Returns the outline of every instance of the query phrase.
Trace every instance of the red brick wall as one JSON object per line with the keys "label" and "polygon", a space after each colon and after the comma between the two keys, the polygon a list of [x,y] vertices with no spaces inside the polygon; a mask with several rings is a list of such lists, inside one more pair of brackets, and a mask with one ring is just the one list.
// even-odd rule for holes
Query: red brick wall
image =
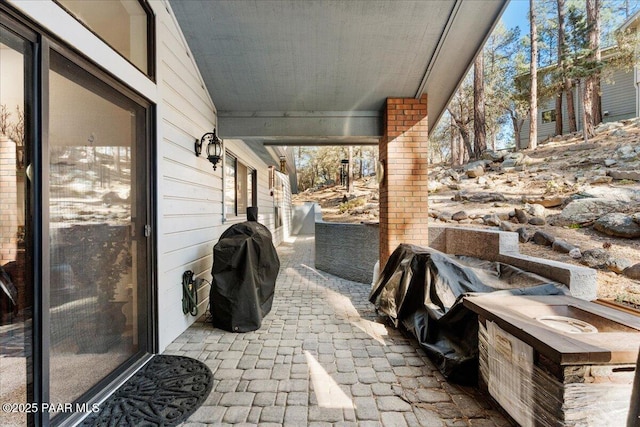
{"label": "red brick wall", "polygon": [[384,178],[380,185],[380,264],[382,269],[393,250],[401,243],[410,243],[424,246],[428,246],[428,196],[427,192],[428,178],[428,130],[427,95],[418,98],[388,98],[384,114],[383,136],[379,144],[379,155],[384,167]]}

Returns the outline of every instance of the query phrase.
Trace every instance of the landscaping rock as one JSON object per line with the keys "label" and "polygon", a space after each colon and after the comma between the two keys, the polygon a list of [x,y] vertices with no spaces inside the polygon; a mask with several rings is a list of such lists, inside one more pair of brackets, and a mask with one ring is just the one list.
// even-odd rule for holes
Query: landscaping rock
{"label": "landscaping rock", "polygon": [[586,198],[572,201],[564,208],[554,222],[554,225],[563,225],[584,224],[592,222],[607,214],[624,209],[624,203],[617,200],[613,200],[601,198]]}
{"label": "landscaping rock", "polygon": [[460,176],[455,170],[451,169],[450,169],[446,171],[446,174],[455,181],[457,182],[460,181]]}
{"label": "landscaping rock", "polygon": [[451,219],[457,221],[468,219],[469,216],[468,215],[465,211],[460,211],[453,214]]}
{"label": "landscaping rock", "polygon": [[502,221],[501,220],[496,214],[491,214],[483,216],[483,220],[486,225],[499,227]]}
{"label": "landscaping rock", "polygon": [[632,216],[620,213],[609,213],[597,219],[593,226],[596,230],[605,234],[618,237],[629,238],[635,238],[640,237],[640,224],[639,224],[633,220]]}
{"label": "landscaping rock", "polygon": [[606,159],[605,158],[604,163],[606,167],[610,167],[618,163],[617,162],[615,159]]}
{"label": "landscaping rock", "polygon": [[527,214],[524,210],[515,208],[515,216],[517,220],[520,224],[524,224],[528,222],[529,219]]}
{"label": "landscaping rock", "polygon": [[544,218],[546,212],[545,207],[539,204],[526,204],[525,206],[525,210],[531,215],[535,217],[542,218]]}
{"label": "landscaping rock", "polygon": [[609,270],[619,274],[622,274],[624,270],[632,266],[632,262],[625,258],[616,258],[612,257],[607,263],[607,267]]}
{"label": "landscaping rock", "polygon": [[569,256],[574,259],[580,259],[582,256],[582,254],[579,248],[574,248],[569,252]]}
{"label": "landscaping rock", "polygon": [[575,246],[565,241],[558,239],[557,239],[553,242],[552,247],[552,249],[557,252],[564,253],[570,253],[573,249],[577,249]]}
{"label": "landscaping rock", "polygon": [[522,243],[526,243],[530,241],[532,237],[532,235],[526,227],[521,227],[516,230],[519,236],[519,242]]}
{"label": "landscaping rock", "polygon": [[640,224],[640,213],[636,213],[632,215],[631,216],[632,220],[637,223]]}
{"label": "landscaping rock", "polygon": [[588,182],[591,184],[607,184],[612,182],[613,181],[613,177],[609,176],[599,175],[591,178]]}
{"label": "landscaping rock", "polygon": [[620,147],[616,151],[616,155],[623,159],[629,159],[635,157],[636,153],[633,146],[628,145]]}
{"label": "landscaping rock", "polygon": [[611,133],[611,135],[617,138],[624,138],[628,136],[628,132],[623,129],[617,129]]}
{"label": "landscaping rock", "polygon": [[522,202],[524,203],[540,205],[544,206],[546,208],[554,208],[557,206],[561,206],[565,202],[566,198],[560,196],[556,196],[546,197],[545,196],[539,197],[534,197],[526,196],[522,198]]}
{"label": "landscaping rock", "polygon": [[638,171],[611,170],[609,172],[608,170],[608,175],[613,179],[622,180],[624,179],[629,180],[640,181],[640,172]]}
{"label": "landscaping rock", "polygon": [[640,202],[640,191],[631,187],[607,187],[597,186],[595,187],[586,188],[583,192],[572,195],[572,199],[591,198],[600,198],[620,201],[626,203],[632,201],[636,201]]}
{"label": "landscaping rock", "polygon": [[529,219],[528,222],[530,225],[541,226],[546,224],[546,223],[545,219],[538,217],[533,217]]}
{"label": "landscaping rock", "polygon": [[640,263],[631,266],[627,268],[623,271],[623,274],[628,277],[635,280],[640,280]]}
{"label": "landscaping rock", "polygon": [[534,234],[532,239],[534,243],[545,246],[552,246],[555,240],[554,236],[548,233],[541,231],[536,231]]}
{"label": "landscaping rock", "polygon": [[427,184],[427,190],[429,193],[433,193],[438,191],[443,186],[440,182],[433,180],[429,180]]}
{"label": "landscaping rock", "polygon": [[484,165],[484,161],[476,161],[478,162],[473,162],[466,165],[464,169],[466,174],[469,178],[475,178],[484,175],[485,171]]}
{"label": "landscaping rock", "polygon": [[565,202],[565,198],[560,196],[543,197],[533,196],[523,196],[522,199],[523,203],[528,204],[538,204],[543,206],[546,208],[550,208],[560,206]]}
{"label": "landscaping rock", "polygon": [[521,152],[515,152],[513,153],[507,153],[504,157],[504,159],[502,163],[502,168],[510,168],[521,165],[524,159],[525,155]]}
{"label": "landscaping rock", "polygon": [[459,201],[467,200],[471,202],[487,203],[494,202],[505,202],[506,198],[502,194],[498,193],[474,193],[470,194],[461,192],[454,195],[454,200]]}
{"label": "landscaping rock", "polygon": [[592,268],[601,269],[605,269],[611,260],[611,256],[606,250],[602,249],[591,249],[583,251],[580,263]]}
{"label": "landscaping rock", "polygon": [[493,162],[498,162],[502,161],[507,153],[507,152],[503,151],[499,151],[487,150],[482,153],[482,159],[487,160],[489,160]]}
{"label": "landscaping rock", "polygon": [[500,225],[500,229],[504,231],[511,232],[515,232],[516,230],[516,225],[508,221],[501,221]]}

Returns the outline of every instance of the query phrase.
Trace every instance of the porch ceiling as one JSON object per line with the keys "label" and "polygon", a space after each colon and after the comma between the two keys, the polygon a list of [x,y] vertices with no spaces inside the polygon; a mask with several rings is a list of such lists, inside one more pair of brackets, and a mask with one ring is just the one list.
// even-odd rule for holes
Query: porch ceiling
{"label": "porch ceiling", "polygon": [[217,109],[219,133],[224,137],[248,139],[254,143],[291,144],[377,143],[382,132],[381,113],[386,97],[418,97],[427,92],[431,129],[440,117],[449,100],[502,11],[508,0],[421,0],[417,1],[369,0],[254,0],[169,0]]}

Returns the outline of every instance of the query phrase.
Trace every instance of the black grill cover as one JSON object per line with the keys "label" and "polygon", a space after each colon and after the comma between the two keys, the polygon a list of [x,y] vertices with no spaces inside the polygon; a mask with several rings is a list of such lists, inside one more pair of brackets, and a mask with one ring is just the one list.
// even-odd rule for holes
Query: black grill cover
{"label": "black grill cover", "polygon": [[271,309],[280,262],[272,240],[271,232],[263,225],[254,221],[248,221],[231,226],[221,236],[213,251],[214,260],[212,270],[213,281],[210,292],[210,309],[214,326],[231,332],[246,332],[259,329],[263,318]]}

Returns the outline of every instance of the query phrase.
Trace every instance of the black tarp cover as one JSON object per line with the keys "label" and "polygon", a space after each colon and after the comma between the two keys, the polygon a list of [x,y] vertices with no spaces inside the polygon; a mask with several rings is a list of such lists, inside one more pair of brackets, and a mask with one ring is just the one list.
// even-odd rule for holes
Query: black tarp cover
{"label": "black tarp cover", "polygon": [[273,244],[271,232],[263,225],[254,221],[248,221],[230,226],[221,236],[213,251],[214,260],[212,270],[213,281],[210,292],[210,309],[213,326],[232,332],[246,332],[259,329],[263,319],[271,310],[274,294],[276,279],[279,271],[280,263],[276,250]]}
{"label": "black tarp cover", "polygon": [[528,295],[551,295],[568,293],[567,288],[545,278],[505,264],[462,257],[456,258],[433,249],[401,243],[391,255],[369,297],[379,313],[387,316],[396,327],[402,326],[415,337],[446,378],[459,383],[472,384],[477,381],[478,335],[477,315],[463,306],[462,299],[465,295],[480,293],[504,293]]}

